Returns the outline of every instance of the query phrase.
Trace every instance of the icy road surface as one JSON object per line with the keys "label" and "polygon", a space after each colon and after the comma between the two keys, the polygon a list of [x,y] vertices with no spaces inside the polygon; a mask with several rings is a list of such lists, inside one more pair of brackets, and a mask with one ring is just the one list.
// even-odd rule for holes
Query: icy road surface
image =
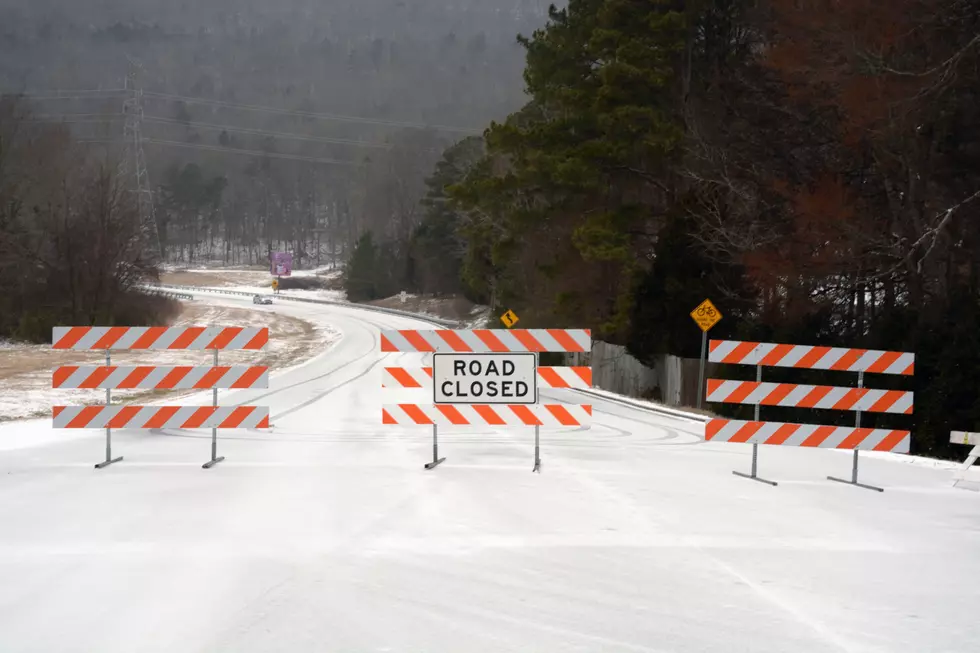
{"label": "icy road surface", "polygon": [[[281,304],[258,309],[274,310],[333,325],[343,332],[342,341],[308,364],[273,377],[271,390],[222,394],[222,403],[269,402],[275,428],[271,433],[229,432],[220,435],[219,452],[228,459],[210,471],[200,469],[209,456],[209,432],[116,433],[114,452],[126,460],[98,472],[91,467],[104,454],[101,432],[53,432],[46,421],[11,423],[0,428],[0,652],[325,652],[682,651],[687,653],[976,652],[980,644],[980,493],[950,488],[951,472],[875,458],[862,462],[863,479],[887,487],[884,495],[826,481],[826,474],[848,475],[849,454],[769,447],[761,449],[760,472],[780,482],[778,489],[736,477],[730,471],[749,469],[749,446],[703,444],[700,424],[597,400],[592,431],[542,431],[544,474],[532,474],[532,433],[442,430],[443,466],[431,472],[421,467],[432,456],[428,429],[380,425],[380,328],[428,328],[420,322],[338,307]],[[252,306],[247,299],[201,297],[201,301]],[[418,365],[415,354],[383,359]],[[210,403],[206,393],[185,403]]]}

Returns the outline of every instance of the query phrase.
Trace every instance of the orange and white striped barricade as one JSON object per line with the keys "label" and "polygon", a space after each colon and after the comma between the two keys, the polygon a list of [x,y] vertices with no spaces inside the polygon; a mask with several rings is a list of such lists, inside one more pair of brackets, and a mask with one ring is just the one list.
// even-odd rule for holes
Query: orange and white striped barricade
{"label": "orange and white striped barricade", "polygon": [[971,468],[977,461],[980,456],[980,433],[972,432],[952,431],[950,437],[950,442],[953,444],[972,445],[973,447],[967,456],[966,460],[954,476],[954,481],[953,486],[956,487],[960,481],[967,480],[966,476]]}
{"label": "orange and white striped barricade", "polygon": [[[53,406],[53,428],[104,428],[106,432],[106,458],[95,468],[102,468],[122,460],[122,456],[112,458],[111,433],[113,428],[149,429],[172,428],[212,428],[211,459],[203,465],[206,470],[225,459],[217,456],[217,428],[269,428],[269,408],[256,406],[218,407],[218,389],[269,388],[269,372],[266,366],[218,366],[219,350],[264,350],[269,342],[268,328],[256,327],[54,327],[52,340],[54,350],[106,350],[106,366],[61,366],[52,375],[52,388],[106,389],[105,406]],[[150,389],[154,390],[213,389],[213,406],[112,406],[112,389]],[[213,350],[214,366],[112,366],[111,350]]]}
{"label": "orange and white striped barricade", "polygon": [[590,331],[583,329],[490,329],[456,330],[432,330],[386,330],[381,333],[381,352],[407,352],[432,353],[432,367],[384,367],[381,387],[431,391],[432,403],[387,403],[382,406],[382,422],[388,425],[407,424],[432,426],[434,458],[424,467],[431,470],[444,461],[438,453],[438,426],[533,426],[535,430],[535,457],[533,471],[541,472],[540,427],[591,427],[591,405],[540,404],[538,388],[590,388],[592,380],[592,368],[538,366],[539,352],[590,352],[592,344]]}
{"label": "orange and white striped barricade", "polygon": [[[706,441],[753,444],[751,474],[732,473],[776,486],[775,482],[758,477],[758,444],[845,449],[853,450],[852,474],[850,481],[828,475],[828,479],[878,491],[884,489],[858,482],[858,454],[861,449],[908,453],[910,446],[910,432],[861,428],[861,412],[872,412],[911,415],[914,407],[914,392],[864,388],[864,373],[912,375],[914,371],[914,354],[910,353],[833,347],[711,340],[709,361],[715,363],[752,365],[756,367],[756,382],[713,379],[707,381],[707,398],[709,402],[755,405],[754,422],[713,418],[706,426]],[[840,427],[760,421],[760,409],[762,405],[801,408],[856,411],[855,427]],[[854,372],[858,374],[857,387],[844,387],[787,383],[762,383],[762,367],[773,367]]]}

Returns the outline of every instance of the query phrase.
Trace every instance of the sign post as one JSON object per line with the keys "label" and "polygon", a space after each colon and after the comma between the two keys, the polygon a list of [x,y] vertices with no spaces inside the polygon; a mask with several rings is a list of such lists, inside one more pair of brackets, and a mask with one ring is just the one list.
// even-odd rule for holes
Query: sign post
{"label": "sign post", "polygon": [[[105,430],[106,432],[106,455],[104,461],[95,465],[95,469],[100,469],[116,462],[123,460],[122,456],[113,459],[111,453],[111,428],[107,426]],[[106,387],[106,407],[108,408],[111,404],[111,388]],[[111,364],[111,351],[106,348],[106,369],[110,368]]]}
{"label": "sign post", "polygon": [[709,299],[705,299],[699,306],[690,313],[691,317],[697,324],[702,331],[702,340],[699,373],[697,408],[701,410],[704,391],[704,381],[705,365],[707,353],[707,336],[710,329],[721,320],[723,316],[715,307]]}

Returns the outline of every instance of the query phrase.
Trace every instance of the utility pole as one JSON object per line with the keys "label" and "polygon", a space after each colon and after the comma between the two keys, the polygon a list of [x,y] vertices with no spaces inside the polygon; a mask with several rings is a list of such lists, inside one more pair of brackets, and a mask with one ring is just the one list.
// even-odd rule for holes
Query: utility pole
{"label": "utility pole", "polygon": [[135,194],[141,227],[144,250],[154,258],[162,260],[163,256],[155,214],[151,189],[143,146],[142,124],[143,112],[142,65],[130,57],[130,64],[125,83],[126,95],[123,105],[124,122],[124,152],[120,167],[120,175],[122,179],[130,179],[132,183],[132,190]]}

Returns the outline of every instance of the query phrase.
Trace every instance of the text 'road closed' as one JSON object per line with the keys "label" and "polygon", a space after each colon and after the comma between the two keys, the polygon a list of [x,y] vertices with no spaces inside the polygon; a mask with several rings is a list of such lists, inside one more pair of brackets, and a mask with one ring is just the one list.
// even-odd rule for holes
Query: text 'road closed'
{"label": "text 'road closed'", "polygon": [[509,353],[505,354],[435,354],[433,359],[434,401],[438,404],[531,404],[536,403],[536,356],[532,353]]}

